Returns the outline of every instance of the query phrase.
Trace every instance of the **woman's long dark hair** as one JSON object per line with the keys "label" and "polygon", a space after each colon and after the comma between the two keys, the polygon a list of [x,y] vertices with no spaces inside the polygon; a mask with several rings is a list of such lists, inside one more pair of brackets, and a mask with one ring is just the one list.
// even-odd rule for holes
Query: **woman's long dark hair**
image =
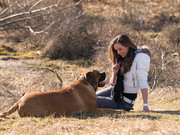
{"label": "woman's long dark hair", "polygon": [[[133,61],[135,57],[135,52],[137,48],[132,42],[128,36],[124,35],[120,36],[117,36],[112,42],[109,47],[109,53],[110,61],[111,59],[113,66],[115,63],[116,58],[117,60],[120,65],[120,72],[121,74],[125,74],[125,73],[129,72],[132,65]],[[124,46],[129,47],[128,53],[127,54],[124,58],[120,56],[114,48],[115,43],[116,44],[119,43]]]}

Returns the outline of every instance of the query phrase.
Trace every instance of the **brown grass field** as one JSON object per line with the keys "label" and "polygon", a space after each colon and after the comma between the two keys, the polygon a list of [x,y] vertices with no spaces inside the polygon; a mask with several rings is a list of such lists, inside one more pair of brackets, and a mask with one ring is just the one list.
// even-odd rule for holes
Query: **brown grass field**
{"label": "brown grass field", "polygon": [[[95,53],[89,58],[81,58],[74,60],[62,59],[52,60],[36,53],[40,48],[43,53],[44,49],[31,43],[26,40],[18,43],[8,37],[9,32],[0,31],[0,112],[4,111],[10,107],[26,93],[41,91],[47,91],[61,89],[61,84],[55,74],[45,69],[46,68],[56,71],[63,81],[62,87],[69,86],[72,82],[76,80],[80,73],[88,69],[96,69],[100,71],[105,71],[107,75],[106,82],[108,82],[111,74],[111,65],[107,57],[108,53],[107,50],[109,41],[118,34],[127,33],[131,36],[135,43],[139,45],[146,44],[150,47],[152,53],[151,66],[149,73],[149,107],[155,112],[142,112],[142,106],[143,102],[141,92],[139,92],[135,103],[134,110],[126,113],[113,115],[109,114],[99,114],[97,115],[84,113],[70,116],[63,116],[56,118],[52,116],[41,118],[30,117],[24,118],[20,118],[16,112],[5,118],[0,118],[0,135],[111,135],[180,135],[180,49],[179,45],[180,41],[180,27],[179,23],[180,17],[180,0],[174,0],[170,1],[166,0],[125,0],[125,7],[126,12],[123,12],[123,8],[120,6],[122,1],[114,0],[86,0],[82,6],[86,10],[86,14],[92,18],[94,22],[93,27],[88,29],[88,33],[95,33],[98,47],[94,47]],[[139,30],[139,24],[141,24],[138,20],[141,14],[145,18],[143,23],[144,27]],[[120,18],[126,18],[126,22],[120,22]],[[17,51],[15,52],[10,51],[7,46]],[[111,86],[107,83],[105,87]],[[1,5],[2,0],[0,0]]]}
{"label": "brown grass field", "polygon": [[[179,111],[180,100],[179,93],[173,91],[171,87],[167,88],[157,88],[149,94],[149,100],[150,108],[157,112],[152,112],[148,113],[142,112],[142,98],[140,93],[135,104],[135,110],[119,115],[112,115],[108,114],[104,115],[81,114],[72,116],[63,116],[59,118],[48,117],[44,118],[20,118],[17,113],[12,114],[6,118],[0,118],[0,133],[3,135],[17,134],[15,135],[24,134],[28,134],[32,135],[35,134],[42,135],[47,134],[51,135],[62,134],[134,134],[150,134],[165,134],[178,135],[180,132],[180,109]],[[3,61],[1,59],[0,63],[1,63],[0,73],[1,79],[0,108],[1,112],[11,106],[14,102],[18,100],[24,92],[27,93],[34,91],[42,91],[52,89],[52,88],[57,89],[59,88],[59,82],[53,74],[45,72],[45,73],[40,70],[36,70],[45,66],[55,66],[60,67],[58,72],[63,80],[64,80],[63,87],[68,86],[74,80],[75,80],[79,73],[87,69],[76,65],[69,62],[59,60],[55,61],[37,60],[25,60],[13,61],[15,60]],[[96,68],[95,66],[90,68]]]}

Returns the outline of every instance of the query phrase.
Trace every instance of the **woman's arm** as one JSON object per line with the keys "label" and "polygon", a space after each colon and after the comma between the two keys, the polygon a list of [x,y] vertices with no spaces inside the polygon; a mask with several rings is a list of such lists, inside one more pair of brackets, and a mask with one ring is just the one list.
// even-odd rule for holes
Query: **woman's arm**
{"label": "woman's arm", "polygon": [[150,111],[148,105],[148,89],[146,88],[142,89],[141,89],[143,100],[143,111],[145,112],[149,112]]}
{"label": "woman's arm", "polygon": [[117,64],[117,59],[115,59],[116,61],[115,60],[115,65],[113,65],[112,69],[113,71],[112,76],[110,80],[110,83],[113,87],[115,84],[116,80],[118,71],[120,67],[118,63]]}
{"label": "woman's arm", "polygon": [[140,89],[141,89],[143,100],[143,111],[148,112],[150,111],[148,105],[148,85],[147,81],[149,68],[150,64],[150,57],[147,55],[143,53],[141,53],[137,55],[138,59],[137,57],[137,77],[139,84]]}
{"label": "woman's arm", "polygon": [[114,74],[113,72],[111,79],[110,78],[110,83],[113,87],[114,86],[116,82],[117,74]]}

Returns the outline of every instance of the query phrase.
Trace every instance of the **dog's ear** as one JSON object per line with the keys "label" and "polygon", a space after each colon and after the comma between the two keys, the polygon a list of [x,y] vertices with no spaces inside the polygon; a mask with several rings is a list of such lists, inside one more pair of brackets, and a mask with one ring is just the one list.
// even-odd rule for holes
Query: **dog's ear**
{"label": "dog's ear", "polygon": [[96,91],[98,88],[98,82],[96,77],[94,73],[95,72],[89,72],[87,73],[86,74],[86,78],[88,81],[95,89]]}
{"label": "dog's ear", "polygon": [[86,75],[86,79],[91,82],[96,82],[96,80],[95,76],[93,72],[88,72]]}

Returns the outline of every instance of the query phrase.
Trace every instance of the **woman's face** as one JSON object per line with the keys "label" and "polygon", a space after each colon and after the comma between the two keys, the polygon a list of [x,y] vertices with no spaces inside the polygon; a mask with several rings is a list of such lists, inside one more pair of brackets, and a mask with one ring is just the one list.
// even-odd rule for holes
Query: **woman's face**
{"label": "woman's face", "polygon": [[129,47],[124,46],[119,43],[117,43],[114,45],[114,49],[117,51],[117,55],[118,54],[122,57],[124,58],[127,54],[129,50]]}

